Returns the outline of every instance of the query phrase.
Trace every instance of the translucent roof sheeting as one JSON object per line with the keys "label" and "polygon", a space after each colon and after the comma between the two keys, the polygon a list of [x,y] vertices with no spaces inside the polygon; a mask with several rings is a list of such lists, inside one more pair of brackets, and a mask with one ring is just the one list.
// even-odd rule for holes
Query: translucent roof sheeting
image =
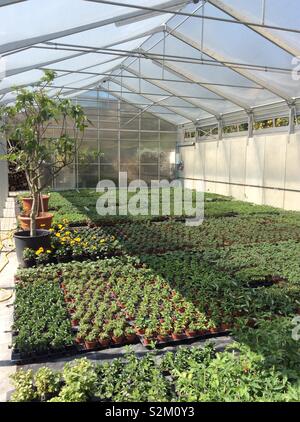
{"label": "translucent roof sheeting", "polygon": [[0,53],[6,69],[5,77],[0,83],[0,102],[14,101],[13,87],[32,85],[40,78],[44,68],[56,70],[56,78],[51,93],[60,88],[67,97],[77,96],[89,89],[98,89],[129,102],[145,111],[158,115],[175,124],[194,122],[198,124],[207,124],[221,118],[225,121],[235,115],[243,121],[252,110],[257,115],[287,115],[291,106],[300,109],[300,86],[296,69],[300,52],[300,3],[295,0],[275,0],[150,0],[143,2],[136,0],[46,0],[42,2],[38,0],[0,1],[1,36]]}

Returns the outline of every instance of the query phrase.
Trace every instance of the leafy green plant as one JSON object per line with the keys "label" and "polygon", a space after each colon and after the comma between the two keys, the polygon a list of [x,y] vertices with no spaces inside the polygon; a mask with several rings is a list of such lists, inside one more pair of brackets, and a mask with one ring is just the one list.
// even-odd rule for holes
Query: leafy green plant
{"label": "leafy green plant", "polygon": [[49,368],[45,367],[41,367],[36,373],[34,378],[34,382],[36,389],[37,395],[39,396],[40,400],[45,401],[49,396],[57,394],[59,392],[61,384],[61,378],[59,373],[53,371]]}
{"label": "leafy green plant", "polygon": [[[32,88],[16,88],[16,98],[13,105],[3,105],[0,109],[1,123],[0,130],[6,137],[8,148],[7,154],[2,157],[17,165],[17,169],[25,172],[33,202],[30,215],[31,223],[31,237],[36,235],[36,219],[38,212],[39,195],[47,185],[48,181],[43,181],[43,169],[44,163],[49,163],[48,168],[51,177],[57,176],[62,169],[74,161],[87,121],[81,106],[72,104],[71,100],[63,98],[57,93],[53,96],[48,96],[48,91],[56,75],[54,71],[46,70],[41,80]],[[60,135],[56,137],[45,137],[46,130],[50,122],[62,122],[62,127]],[[68,125],[71,121],[74,129],[71,137],[68,129]]]}

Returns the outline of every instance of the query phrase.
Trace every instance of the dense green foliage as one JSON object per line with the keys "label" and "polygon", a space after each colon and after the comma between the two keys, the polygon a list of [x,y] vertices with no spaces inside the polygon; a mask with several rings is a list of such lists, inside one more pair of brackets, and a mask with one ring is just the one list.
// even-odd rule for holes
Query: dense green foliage
{"label": "dense green foliage", "polygon": [[16,285],[16,295],[14,321],[14,329],[17,335],[14,338],[14,345],[16,349],[22,353],[39,352],[46,352],[49,350],[57,350],[68,345],[72,344],[73,340],[72,336],[70,323],[68,318],[63,296],[58,284],[50,272],[47,275],[47,280],[32,278],[29,284],[21,282]]}
{"label": "dense green foliage", "polygon": [[94,400],[125,402],[191,401],[212,402],[294,401],[300,399],[300,387],[296,380],[292,380],[267,363],[262,355],[252,351],[249,347],[236,344],[226,351],[221,353],[216,353],[211,345],[207,345],[204,349],[190,348],[181,348],[175,354],[168,352],[159,361],[154,354],[149,354],[139,360],[134,353],[128,352],[124,359],[117,359],[113,361],[95,365],[86,359],[77,360],[72,363],[67,363],[62,371],[54,372],[46,368],[42,368],[35,374],[30,371],[19,370],[13,377],[16,390],[12,397],[12,401],[82,402]]}
{"label": "dense green foliage", "polygon": [[[76,342],[88,347],[89,343],[104,347],[115,344],[136,342],[136,333],[150,344],[172,340],[179,336],[206,335],[229,329],[238,343],[233,350],[217,354],[209,346],[203,351],[195,349],[181,349],[176,355],[168,354],[159,362],[151,354],[140,360],[132,354],[127,355],[125,361],[118,359],[100,366],[95,366],[84,360],[65,366],[63,373],[40,373],[36,375],[20,372],[15,379],[17,389],[13,400],[87,401],[96,399],[120,401],[300,401],[300,376],[299,343],[293,339],[294,317],[300,313],[300,214],[247,204],[217,195],[205,195],[207,219],[199,227],[190,227],[172,218],[165,221],[155,221],[148,218],[105,218],[101,227],[68,228],[64,219],[68,218],[75,225],[92,222],[97,193],[88,190],[80,192],[52,193],[50,202],[57,210],[57,221],[64,221],[63,226],[55,226],[53,233],[55,240],[51,253],[73,262],[45,265],[19,271],[16,313],[16,346],[23,352],[43,350]],[[41,253],[36,260],[38,264],[44,264],[45,253]],[[78,327],[77,337],[71,335],[70,325]]]}

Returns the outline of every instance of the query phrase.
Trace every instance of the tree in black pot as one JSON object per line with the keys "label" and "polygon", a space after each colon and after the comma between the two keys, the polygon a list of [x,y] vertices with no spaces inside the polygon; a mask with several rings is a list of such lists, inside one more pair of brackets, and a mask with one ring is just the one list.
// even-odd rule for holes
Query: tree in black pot
{"label": "tree in black pot", "polygon": [[[42,246],[46,248],[50,247],[50,234],[48,230],[40,230],[41,227],[50,228],[53,215],[43,212],[42,192],[48,185],[48,181],[43,179],[45,164],[47,164],[48,175],[52,178],[56,177],[62,169],[73,163],[82,142],[84,131],[88,124],[88,121],[81,106],[73,104],[71,100],[63,97],[60,91],[50,96],[49,90],[56,75],[54,71],[45,71],[44,75],[38,83],[31,87],[25,88],[15,88],[16,98],[12,105],[1,105],[0,110],[0,117],[1,121],[0,132],[5,136],[7,143],[7,152],[0,157],[16,165],[17,169],[25,172],[30,192],[32,203],[29,215],[22,215],[18,217],[23,231],[15,233],[15,238],[17,253],[20,263],[22,263],[23,249],[28,248],[37,249]],[[61,128],[55,136],[49,136],[49,127],[54,124]]]}

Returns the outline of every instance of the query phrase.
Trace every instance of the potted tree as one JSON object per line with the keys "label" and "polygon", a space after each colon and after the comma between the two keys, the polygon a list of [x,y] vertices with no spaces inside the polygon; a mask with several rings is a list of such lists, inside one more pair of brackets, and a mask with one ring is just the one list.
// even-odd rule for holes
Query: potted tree
{"label": "potted tree", "polygon": [[[42,193],[48,185],[48,181],[44,180],[44,168],[46,164],[50,179],[56,177],[61,170],[72,163],[76,157],[77,151],[83,138],[83,134],[88,121],[81,107],[73,104],[70,100],[61,96],[61,91],[49,96],[49,89],[56,75],[54,71],[46,71],[40,81],[32,87],[26,88],[15,88],[16,98],[13,105],[3,105],[0,109],[0,117],[1,121],[0,132],[4,134],[7,142],[7,153],[1,157],[16,165],[17,169],[25,172],[32,202],[29,215],[20,215],[19,220],[23,230],[14,233],[17,255],[21,266],[23,262],[23,251],[27,248],[38,249],[42,247],[47,250],[50,245],[50,235],[49,230],[53,215],[44,212],[43,207]],[[49,136],[48,126],[55,123],[62,128],[56,136]]]}

